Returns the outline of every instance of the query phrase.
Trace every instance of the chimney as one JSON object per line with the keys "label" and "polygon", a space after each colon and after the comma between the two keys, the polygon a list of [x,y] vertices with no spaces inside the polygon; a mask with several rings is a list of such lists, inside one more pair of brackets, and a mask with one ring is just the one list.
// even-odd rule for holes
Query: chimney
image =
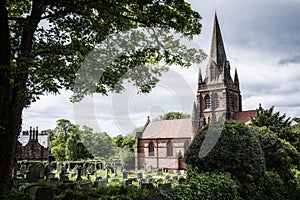
{"label": "chimney", "polygon": [[32,127],[30,125],[29,138],[30,142],[32,139]]}
{"label": "chimney", "polygon": [[38,127],[36,127],[36,138],[35,138],[37,142],[38,140]]}

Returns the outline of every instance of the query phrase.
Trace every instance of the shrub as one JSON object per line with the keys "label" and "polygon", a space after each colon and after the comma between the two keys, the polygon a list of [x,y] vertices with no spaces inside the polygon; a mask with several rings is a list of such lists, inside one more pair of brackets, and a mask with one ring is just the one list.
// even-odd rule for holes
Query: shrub
{"label": "shrub", "polygon": [[224,199],[229,200],[235,200],[240,199],[238,192],[238,185],[236,180],[232,179],[230,173],[213,173],[215,172],[200,173],[196,168],[194,169],[189,168],[187,180],[183,183],[173,188],[171,192],[164,194],[165,199],[180,200],[189,200],[193,199],[206,200],[216,200],[216,199],[220,200]]}
{"label": "shrub", "polygon": [[[192,143],[187,151],[185,156],[186,162],[189,165],[198,167],[201,172],[229,172],[233,175],[242,180],[249,175],[259,178],[264,174],[265,168],[265,161],[263,152],[261,148],[260,143],[256,135],[252,133],[246,125],[233,121],[226,121],[224,124],[220,123],[210,124],[210,127],[207,126],[201,129],[199,133],[195,137]],[[206,155],[202,153],[206,151]]]}

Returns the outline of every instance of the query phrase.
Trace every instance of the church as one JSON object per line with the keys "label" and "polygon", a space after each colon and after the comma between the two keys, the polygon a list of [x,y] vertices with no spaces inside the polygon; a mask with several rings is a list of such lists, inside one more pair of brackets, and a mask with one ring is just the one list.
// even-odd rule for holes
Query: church
{"label": "church", "polygon": [[242,100],[237,69],[235,69],[234,78],[231,77],[231,67],[226,55],[223,41],[217,15],[215,15],[208,66],[207,64],[206,74],[203,79],[201,70],[199,70],[197,94],[193,108],[193,112],[191,118],[184,119],[164,120],[152,120],[148,119],[142,131],[136,134],[135,165],[137,169],[148,167],[159,169],[186,169],[186,165],[184,162],[184,154],[195,135],[201,127],[213,121],[217,121],[221,119],[231,119],[242,122],[246,124],[250,123],[250,117],[255,115],[256,110],[242,111]]}

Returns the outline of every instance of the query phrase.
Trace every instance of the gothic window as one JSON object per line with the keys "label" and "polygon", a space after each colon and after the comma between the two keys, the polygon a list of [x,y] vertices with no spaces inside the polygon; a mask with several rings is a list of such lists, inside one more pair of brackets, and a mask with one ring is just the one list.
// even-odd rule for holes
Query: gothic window
{"label": "gothic window", "polygon": [[215,94],[214,92],[213,97],[213,104],[214,108],[218,108],[219,106],[219,98],[216,92]]}
{"label": "gothic window", "polygon": [[184,145],[184,152],[188,149],[189,145],[189,140],[185,140]]}
{"label": "gothic window", "polygon": [[234,106],[234,108],[236,111],[238,106],[237,105],[237,96],[235,94],[233,98]]}
{"label": "gothic window", "polygon": [[230,108],[234,109],[235,105],[234,96],[234,94],[230,94]]}
{"label": "gothic window", "polygon": [[151,140],[148,145],[148,155],[150,156],[154,156],[154,144]]}
{"label": "gothic window", "polygon": [[215,71],[215,67],[213,66],[211,66],[210,70],[211,76],[211,80],[214,80],[216,76]]}
{"label": "gothic window", "polygon": [[205,101],[205,109],[207,109],[211,107],[211,103],[209,95],[206,95],[204,99]]}
{"label": "gothic window", "polygon": [[173,144],[170,140],[167,144],[167,156],[173,156]]}

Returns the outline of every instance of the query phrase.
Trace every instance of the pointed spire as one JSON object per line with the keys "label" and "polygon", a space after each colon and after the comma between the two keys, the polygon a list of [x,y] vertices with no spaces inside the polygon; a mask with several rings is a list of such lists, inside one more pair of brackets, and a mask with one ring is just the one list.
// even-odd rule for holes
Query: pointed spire
{"label": "pointed spire", "polygon": [[236,67],[235,69],[234,82],[235,84],[239,85],[239,80],[238,75]]}
{"label": "pointed spire", "polygon": [[202,82],[202,77],[201,68],[199,66],[199,70],[198,74],[199,72],[198,77],[198,84],[199,86]]}
{"label": "pointed spire", "polygon": [[223,65],[226,60],[226,55],[225,51],[222,37],[216,12],[215,15],[213,31],[211,44],[210,55],[210,64],[213,60],[216,63],[219,68],[223,67]]}
{"label": "pointed spire", "polygon": [[196,122],[197,120],[197,114],[198,110],[195,101],[193,105],[192,117],[192,121]]}

